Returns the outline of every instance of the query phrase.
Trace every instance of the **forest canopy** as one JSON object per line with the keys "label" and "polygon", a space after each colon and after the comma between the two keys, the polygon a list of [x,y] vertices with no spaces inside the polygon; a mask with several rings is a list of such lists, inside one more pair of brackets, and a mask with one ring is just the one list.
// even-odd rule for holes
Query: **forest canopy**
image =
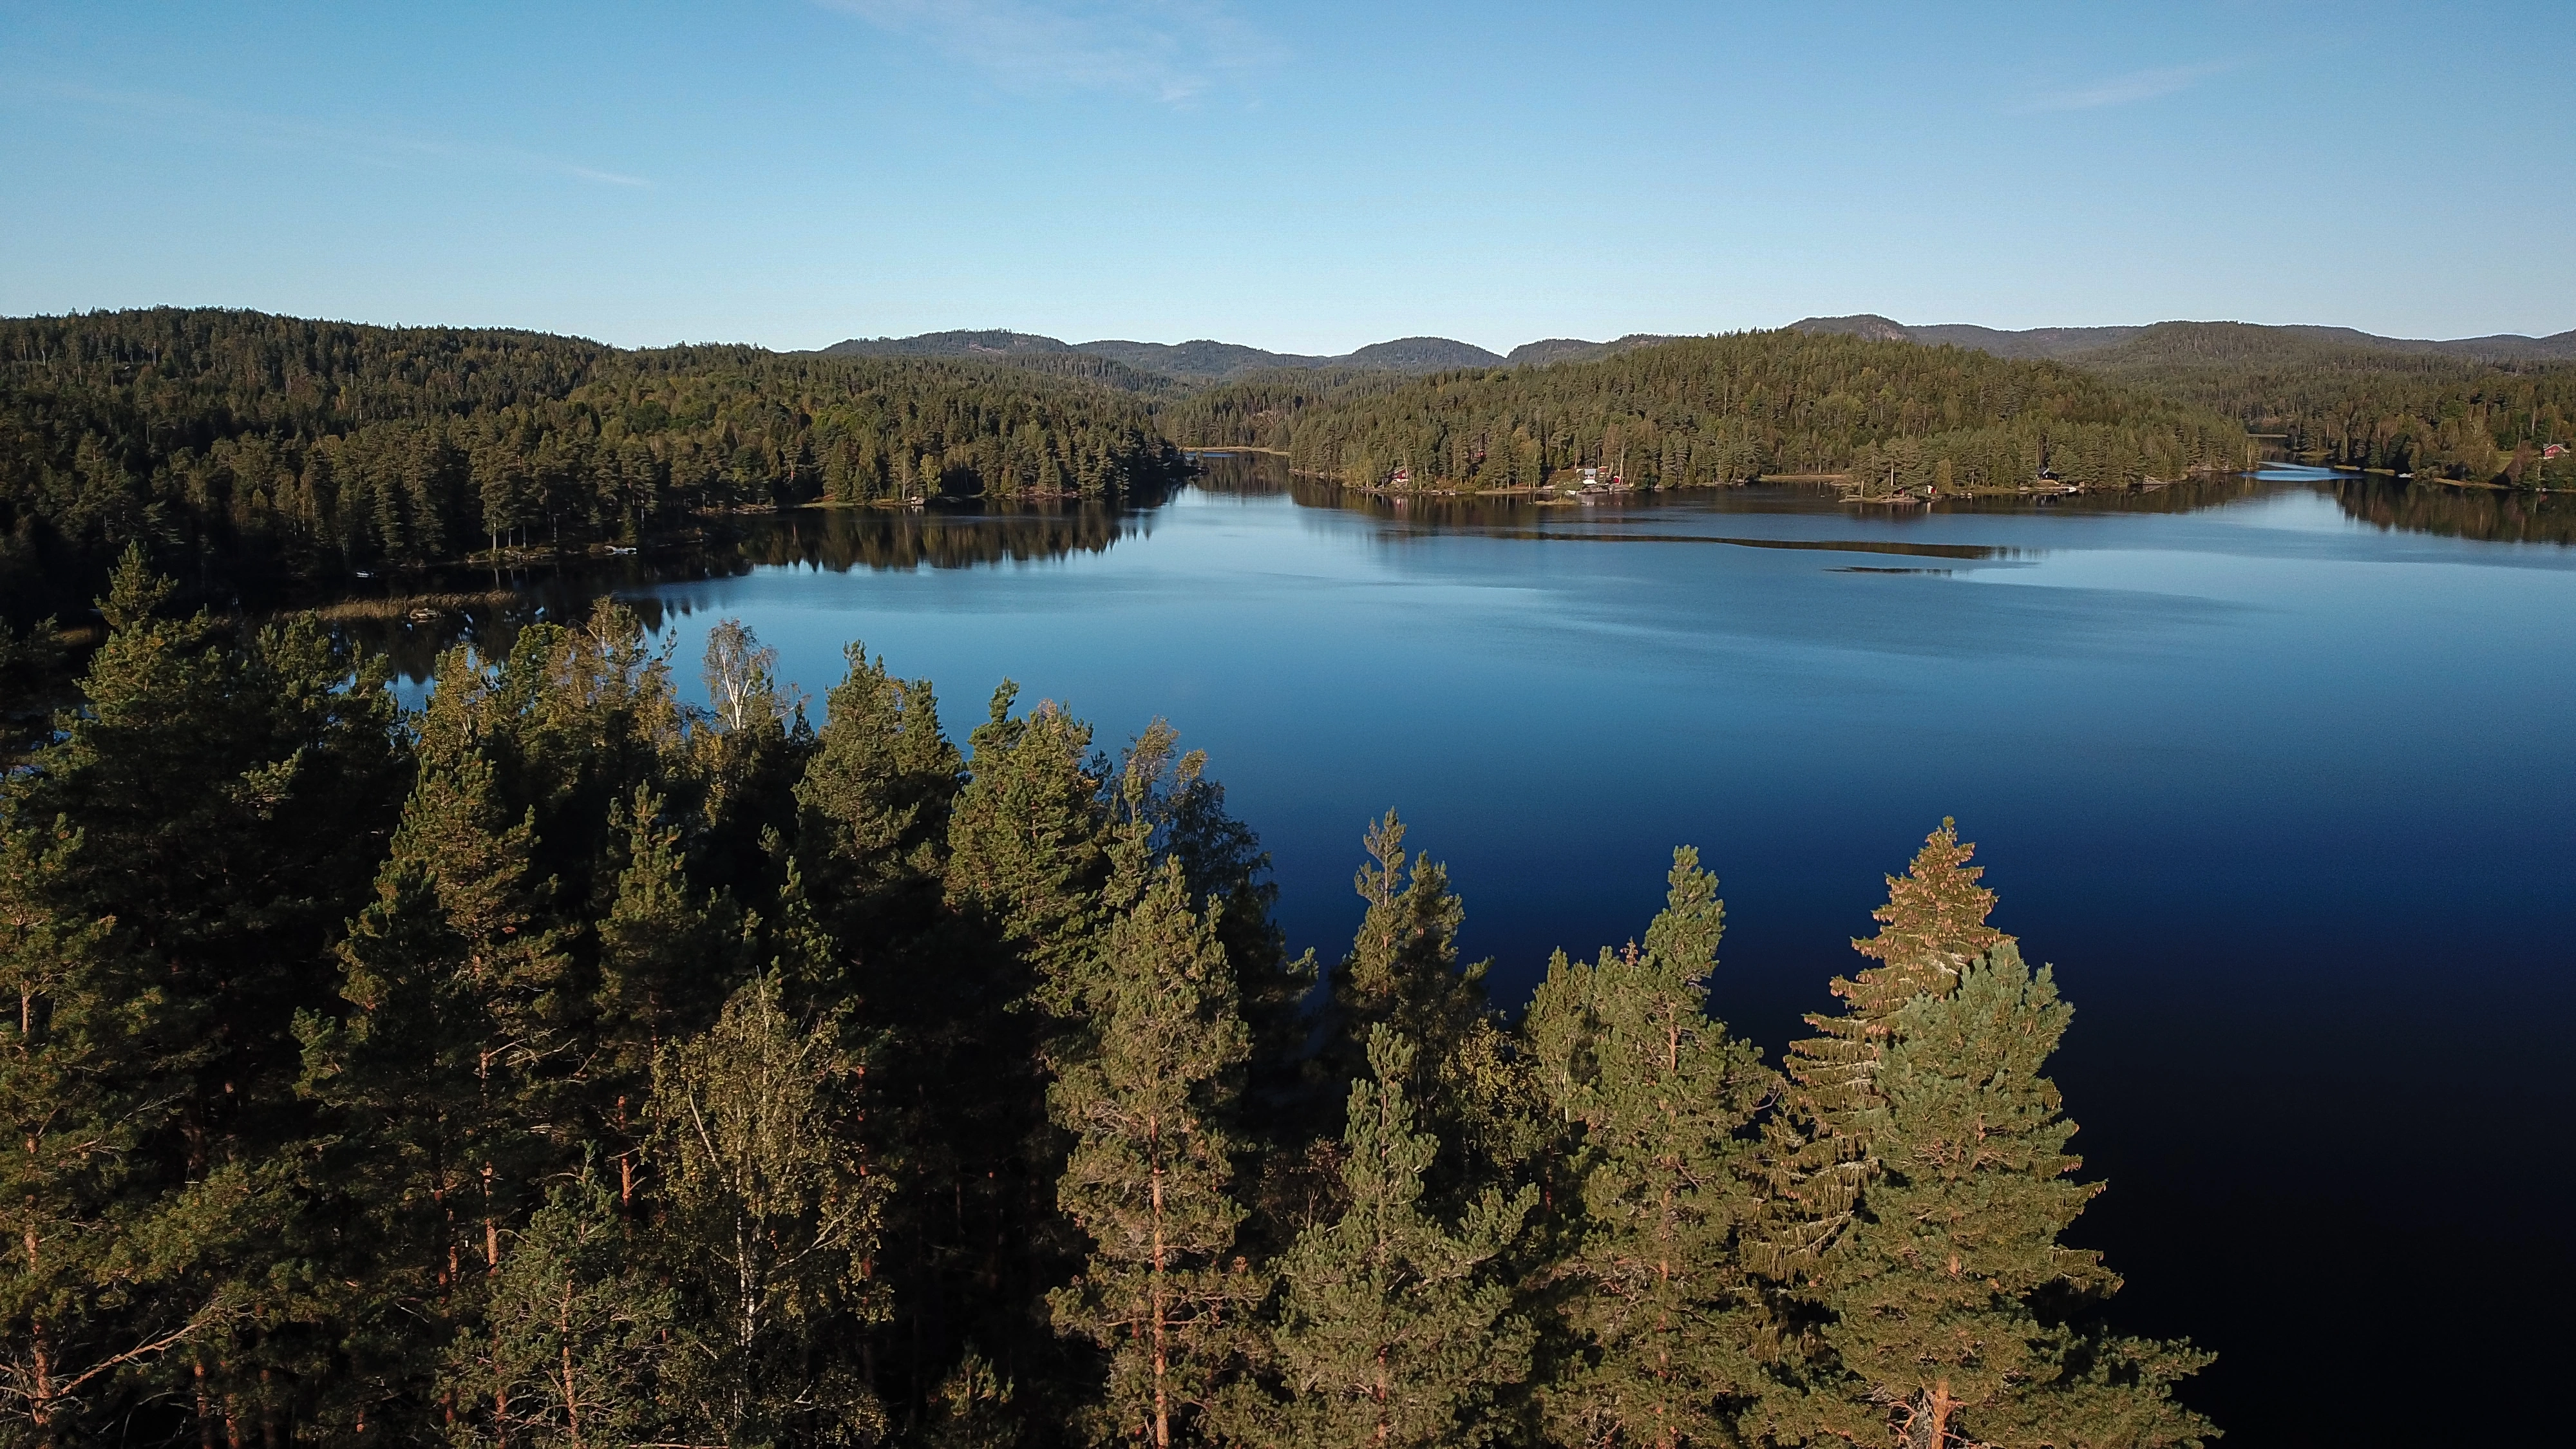
{"label": "forest canopy", "polygon": [[2499,361],[2283,335],[2283,330],[2224,323],[2168,323],[2151,327],[2118,346],[2083,356],[2074,364],[2187,403],[2227,413],[2292,457],[2331,465],[2514,487],[2576,488],[2576,456],[2545,459],[2548,444],[2576,444],[2576,364]]}
{"label": "forest canopy", "polygon": [[1349,949],[1330,961],[1286,952],[1264,853],[1205,766],[1157,722],[1111,754],[1089,724],[1002,685],[961,743],[926,681],[898,679],[857,645],[817,715],[777,681],[775,656],[735,622],[711,631],[700,707],[621,608],[524,629],[504,656],[452,650],[421,710],[397,709],[382,672],[305,619],[255,628],[173,606],[173,586],[129,548],[101,604],[109,629],[55,738],[0,784],[0,966],[20,1005],[1,1020],[0,1442],[624,1446],[1309,1446],[2198,1445],[2211,1431],[2172,1392],[2207,1356],[2109,1326],[2116,1275],[2062,1237],[2090,1198],[2046,1062],[2069,1021],[2050,969],[2027,964],[1947,821],[1889,886],[1855,970],[1777,1064],[1722,1023],[1724,904],[1694,850],[1675,850],[1661,908],[1626,944],[1553,960],[1525,1012],[1493,1000],[1458,948],[1461,896],[1392,812],[1365,831]]}
{"label": "forest canopy", "polygon": [[437,562],[517,544],[634,543],[685,525],[696,512],[826,500],[853,503],[953,494],[1004,497],[1112,496],[1176,479],[1179,462],[1139,397],[1080,375],[950,359],[828,358],[729,345],[625,351],[578,339],[496,330],[378,328],[233,311],[158,309],[0,321],[0,616],[21,621],[86,603],[126,545],[139,541],[193,588],[217,597],[382,566]]}
{"label": "forest canopy", "polygon": [[1645,488],[1731,484],[1766,474],[1895,473],[1894,485],[1958,491],[2028,486],[2047,476],[2090,486],[2123,487],[2250,463],[2244,430],[2222,415],[2051,363],[2002,360],[1976,351],[1783,330],[1667,341],[1592,360],[1529,368],[1464,370],[1411,381],[1274,374],[1208,390],[1165,408],[1165,428],[1186,446],[1258,446],[1286,452],[1296,468],[1358,486],[1383,486],[1401,470],[1413,488],[1528,488],[1569,467],[1599,467]]}

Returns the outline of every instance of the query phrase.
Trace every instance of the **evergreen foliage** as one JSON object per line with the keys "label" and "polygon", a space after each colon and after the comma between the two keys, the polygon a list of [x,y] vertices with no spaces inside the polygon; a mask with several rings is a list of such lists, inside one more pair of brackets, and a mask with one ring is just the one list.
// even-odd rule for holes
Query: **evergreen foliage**
{"label": "evergreen foliage", "polygon": [[1422,852],[1408,860],[1403,847],[1406,829],[1391,810],[1363,836],[1369,862],[1355,875],[1354,888],[1367,905],[1350,951],[1332,975],[1330,1032],[1318,1054],[1328,1080],[1352,1081],[1369,1070],[1368,1044],[1379,1027],[1391,1027],[1409,1043],[1406,1087],[1431,1134],[1444,1145],[1444,1160],[1434,1174],[1435,1197],[1455,1197],[1467,1178],[1511,1154],[1519,1138],[1514,1114],[1524,1105],[1512,1079],[1512,1062],[1482,982],[1490,962],[1460,963],[1455,941],[1465,907],[1449,886],[1447,870]]}
{"label": "evergreen foliage", "polygon": [[1762,1385],[1760,1357],[1769,1330],[1760,1289],[1737,1248],[1757,1202],[1749,1129],[1772,1092],[1772,1077],[1751,1045],[1736,1040],[1706,1012],[1707,983],[1724,923],[1715,882],[1687,847],[1675,853],[1665,908],[1649,928],[1645,948],[1603,953],[1589,968],[1557,961],[1532,1008],[1528,1031],[1561,1115],[1575,1131],[1566,1174],[1580,1184],[1580,1206],[1552,1272],[1568,1342],[1541,1398],[1557,1442],[1655,1447],[1728,1443],[1736,1416],[1754,1402]]}
{"label": "evergreen foliage", "polygon": [[898,680],[856,646],[815,730],[744,629],[714,630],[709,709],[684,703],[636,619],[617,608],[525,628],[504,656],[451,651],[423,708],[397,712],[380,670],[299,623],[257,630],[172,608],[172,589],[128,549],[99,605],[111,628],[58,730],[0,785],[0,1100],[13,1150],[0,1156],[0,1444],[879,1445],[1046,1449],[1092,1444],[2188,1445],[2209,1436],[2172,1391],[2206,1356],[2109,1327],[2110,1271],[2060,1240],[2087,1198],[2044,1062],[2067,1019],[2047,972],[2026,972],[1947,823],[1891,888],[1867,957],[1779,1077],[1709,1012],[1723,908],[1688,850],[1641,945],[1555,965],[1524,1020],[1502,1016],[1456,948],[1462,903],[1391,813],[1369,829],[1360,926],[1326,989],[1281,940],[1261,844],[1166,725],[1151,724],[1113,761],[1060,706],[1016,712],[1007,685],[961,755],[925,682]]}
{"label": "evergreen foliage", "polygon": [[235,590],[483,552],[668,536],[701,511],[825,501],[859,503],[954,493],[997,497],[1108,496],[1165,485],[1179,466],[1137,396],[1087,378],[957,359],[786,356],[748,347],[684,347],[636,352],[530,332],[376,328],[231,311],[166,309],[0,320],[0,615],[25,623],[78,602],[119,550],[138,542],[191,577]]}
{"label": "evergreen foliage", "polygon": [[488,1421],[460,1426],[453,1437],[461,1444],[507,1443],[552,1446],[654,1443],[669,1431],[656,1404],[657,1375],[667,1362],[673,1313],[670,1295],[629,1251],[614,1197],[590,1172],[556,1185],[511,1242],[511,1250],[491,1280],[483,1333],[459,1338],[451,1352],[446,1380],[458,1401],[491,1405]]}
{"label": "evergreen foliage", "polygon": [[1766,474],[1839,474],[1949,492],[2026,487],[2042,477],[2112,488],[2244,466],[2250,455],[2242,427],[2222,415],[2056,364],[1999,359],[1980,352],[1785,330],[1677,340],[1556,366],[1453,371],[1406,383],[1377,376],[1336,385],[1311,375],[1263,377],[1207,390],[1166,408],[1166,428],[1194,446],[1262,446],[1286,452],[1295,468],[1352,485],[1437,490],[1525,489],[1548,482],[1567,469],[1594,466],[1644,488],[1724,485]]}
{"label": "evergreen foliage", "polygon": [[1967,865],[1975,847],[1958,841],[1954,822],[1946,818],[1909,864],[1906,875],[1886,877],[1890,900],[1872,913],[1882,926],[1877,935],[1852,947],[1880,964],[1830,984],[1846,1005],[1839,1015],[1810,1014],[1806,1021],[1817,1034],[1791,1043],[1786,1060],[1789,1111],[1774,1119],[1771,1148],[1772,1232],[1766,1247],[1770,1268],[1788,1273],[1821,1254],[1848,1220],[1873,1163],[1873,1136],[1883,1125],[1886,1107],[1879,1079],[1900,1011],[1918,995],[1946,995],[1969,960],[2012,939],[1985,923],[1995,895],[1979,883],[1983,869]]}
{"label": "evergreen foliage", "polygon": [[1424,1210],[1425,1175],[1438,1153],[1437,1139],[1417,1131],[1405,1088],[1415,1050],[1394,1029],[1380,1023],[1368,1042],[1371,1077],[1353,1084],[1346,1112],[1342,1181],[1346,1206],[1338,1219],[1305,1230],[1277,1265],[1285,1294],[1271,1348],[1283,1394],[1278,1402],[1256,1400],[1240,1436],[1259,1445],[1408,1449],[1485,1444],[1507,1428],[1496,1403],[1528,1373],[1531,1331],[1515,1310],[1513,1287],[1495,1269],[1536,1202],[1528,1187],[1509,1197],[1489,1186],[1453,1228]]}
{"label": "evergreen foliage", "polygon": [[1101,973],[1084,1004],[1095,1027],[1068,1056],[1048,1097],[1052,1117],[1074,1140],[1058,1189],[1059,1205],[1092,1244],[1077,1278],[1050,1296],[1058,1326],[1098,1343],[1110,1360],[1100,1416],[1103,1437],[1143,1437],[1158,1449],[1187,1438],[1214,1402],[1218,1372],[1236,1338],[1249,1284],[1229,1255],[1244,1212],[1233,1192],[1231,1116],[1250,1042],[1236,1008],[1232,974],[1208,916],[1193,908],[1178,861],[1166,861],[1106,928]]}
{"label": "evergreen foliage", "polygon": [[2576,459],[2544,460],[2548,444],[2576,444],[2576,366],[2538,362],[2498,363],[2434,351],[2403,351],[2344,339],[2295,337],[2276,329],[2225,323],[2165,323],[2076,363],[2089,371],[2234,417],[2293,457],[2336,466],[2527,488],[2576,486]]}
{"label": "evergreen foliage", "polygon": [[2198,1443],[2210,1426],[2170,1401],[2169,1384],[2209,1361],[2186,1346],[2123,1338],[2080,1320],[2116,1283],[2093,1254],[2058,1242],[2100,1186],[2067,1180],[2081,1162],[2065,1151],[2073,1132],[2053,1083],[2039,1073],[2070,1018],[2045,967],[2033,976],[2009,941],[1964,964],[1946,988],[1919,992],[1897,1010],[1878,1085],[1885,1107],[1873,1174],[1846,1237],[1826,1259],[1813,1291],[1830,1316],[1820,1333],[1841,1391],[1803,1399],[1816,1435],[1839,1442],[1927,1446],[2163,1446]]}

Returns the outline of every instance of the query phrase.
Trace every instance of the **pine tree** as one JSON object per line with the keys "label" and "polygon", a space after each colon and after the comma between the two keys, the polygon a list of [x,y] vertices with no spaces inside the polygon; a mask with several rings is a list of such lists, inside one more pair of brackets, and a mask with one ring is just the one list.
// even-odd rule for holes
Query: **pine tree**
{"label": "pine tree", "polygon": [[941,729],[934,695],[927,681],[898,681],[853,642],[844,679],[830,692],[816,750],[795,787],[803,861],[826,924],[848,944],[869,950],[931,926],[938,905],[952,806],[963,779],[963,762]]}
{"label": "pine tree", "polygon": [[1103,1438],[1141,1435],[1157,1449],[1189,1437],[1216,1394],[1218,1370],[1233,1345],[1248,1284],[1226,1261],[1244,1213],[1231,1192],[1234,1140],[1226,1128],[1249,1043],[1235,1004],[1232,976],[1210,918],[1193,910],[1178,862],[1166,861],[1105,930],[1097,1014],[1087,1040],[1065,1060],[1048,1100],[1053,1120],[1075,1140],[1057,1191],[1061,1208],[1092,1244],[1076,1281],[1050,1296],[1058,1328],[1088,1338],[1110,1356],[1106,1398],[1099,1411]]}
{"label": "pine tree", "polygon": [[1413,1130],[1414,1114],[1403,1087],[1414,1050],[1393,1029],[1380,1024],[1369,1041],[1373,1079],[1354,1083],[1347,1108],[1342,1179],[1347,1205],[1338,1220],[1306,1230],[1278,1266],[1286,1293],[1270,1355],[1286,1399],[1260,1409],[1242,1437],[1299,1449],[1477,1445],[1497,1436],[1493,1402],[1528,1370],[1531,1331],[1513,1311],[1513,1289],[1495,1276],[1495,1266],[1537,1199],[1528,1187],[1508,1199],[1499,1188],[1488,1187],[1454,1229],[1423,1211],[1424,1175],[1439,1151],[1435,1138]]}
{"label": "pine tree", "polygon": [[929,1426],[923,1440],[932,1449],[1012,1449],[1024,1431],[1021,1419],[1014,1406],[1015,1388],[981,1353],[970,1348],[940,1388],[938,1414]]}
{"label": "pine tree", "polygon": [[1481,983],[1486,962],[1460,969],[1455,940],[1465,909],[1448,885],[1447,871],[1423,853],[1408,863],[1403,848],[1406,828],[1392,810],[1363,836],[1370,861],[1355,877],[1354,888],[1368,906],[1351,949],[1332,976],[1342,1053],[1354,1077],[1365,1064],[1366,1044],[1378,1024],[1387,1024],[1421,1045],[1430,1066],[1455,1047],[1489,1014]]}
{"label": "pine tree", "polygon": [[1110,851],[1138,869],[1147,855],[1166,855],[1180,865],[1193,899],[1204,903],[1236,979],[1237,1002],[1253,1041],[1238,1124],[1261,1174],[1251,1192],[1243,1246],[1256,1259],[1281,1250],[1313,1217],[1314,1203],[1330,1194],[1330,1114],[1339,1104],[1321,1089],[1321,1073],[1306,1046],[1314,1024],[1305,1004],[1317,977],[1313,950],[1290,959],[1272,912],[1279,892],[1255,833],[1226,812],[1223,787],[1206,777],[1202,752],[1174,755],[1178,734],[1158,718],[1130,746],[1119,774],[1119,817]]}
{"label": "pine tree", "polygon": [[[501,803],[493,765],[473,751],[425,763],[370,902],[341,942],[340,1010],[298,1016],[305,1057],[302,1090],[325,1114],[328,1211],[367,1223],[368,1232],[342,1239],[343,1251],[358,1255],[372,1296],[350,1310],[370,1326],[358,1334],[361,1399],[347,1407],[353,1423],[371,1399],[383,1405],[377,1416],[428,1412],[420,1336],[434,1349],[475,1322],[484,1289],[503,1267],[503,1239],[536,1203],[544,1177],[576,1156],[567,1115],[575,1067],[572,1032],[584,1010],[568,978],[564,929],[547,920],[554,882],[534,880],[533,812],[511,821]],[[446,1422],[478,1422],[478,1406],[447,1401],[437,1411]]]}
{"label": "pine tree", "polygon": [[[183,1326],[259,1310],[257,1330],[184,1333],[189,1353],[137,1352],[85,1386],[95,1411],[121,1417],[150,1402],[242,1401],[252,1430],[279,1411],[259,1381],[309,1371],[316,1331],[292,1285],[299,1271],[283,1241],[296,1207],[284,1161],[307,1127],[294,1095],[292,1012],[327,981],[328,935],[357,903],[399,766],[381,667],[357,661],[309,622],[246,634],[205,614],[170,618],[172,585],[129,548],[99,605],[110,629],[81,682],[87,707],[62,717],[63,734],[6,782],[0,805],[23,858],[44,864],[17,872],[18,914],[61,936],[67,954],[36,974],[46,985],[22,998],[44,1051],[29,1066],[84,1060],[67,1129],[120,1101],[113,1192],[89,1198],[86,1246],[111,1266],[78,1315],[92,1332],[80,1346],[127,1354]],[[55,1358],[74,1348],[57,1321]]]}
{"label": "pine tree", "polygon": [[1886,877],[1890,899],[1872,914],[1882,925],[1875,938],[1853,941],[1854,949],[1880,964],[1830,985],[1845,1007],[1839,1015],[1810,1014],[1806,1019],[1817,1035],[1792,1042],[1787,1055],[1788,1112],[1778,1119],[1767,1149],[1774,1197],[1760,1255],[1766,1271],[1788,1276],[1817,1261],[1846,1224],[1872,1167],[1872,1138],[1883,1119],[1884,1104],[1876,1079],[1896,1032],[1895,1016],[1915,996],[1947,994],[1967,962],[2012,938],[1985,923],[1996,896],[1979,883],[1984,869],[1967,865],[1976,847],[1958,841],[1954,822],[1945,818],[1901,876]]}
{"label": "pine tree", "polygon": [[1706,1014],[1707,983],[1724,923],[1714,877],[1699,869],[1695,850],[1676,850],[1665,907],[1648,929],[1644,951],[1605,952],[1587,969],[1559,961],[1532,1007],[1526,1032],[1566,1120],[1580,1132],[1570,1168],[1580,1184],[1580,1208],[1557,1267],[1566,1328],[1575,1345],[1541,1395],[1563,1441],[1657,1447],[1734,1442],[1734,1415],[1754,1400],[1763,1382],[1757,1350],[1768,1329],[1757,1286],[1741,1264],[1740,1239],[1757,1203],[1749,1127],[1775,1085],[1755,1050]]}
{"label": "pine tree", "polygon": [[1204,751],[1177,753],[1178,733],[1158,717],[1131,744],[1119,766],[1117,827],[1137,849],[1178,861],[1193,898],[1204,903],[1217,921],[1220,941],[1236,971],[1239,1004],[1256,1039],[1256,1056],[1295,1057],[1310,1026],[1301,1007],[1316,978],[1311,951],[1292,961],[1272,915],[1279,889],[1269,876],[1270,860],[1252,829],[1227,813],[1224,787],[1207,776]]}
{"label": "pine tree", "polygon": [[672,1297],[636,1260],[616,1196],[588,1169],[555,1185],[524,1228],[511,1236],[500,1270],[491,1278],[480,1331],[454,1339],[448,1350],[446,1398],[492,1406],[488,1419],[459,1427],[453,1438],[460,1444],[560,1445],[568,1449],[668,1441],[656,1372],[668,1349]]}
{"label": "pine tree", "polygon": [[463,737],[494,764],[501,800],[532,811],[537,870],[560,881],[564,900],[589,903],[606,894],[602,873],[620,858],[611,822],[612,807],[645,783],[668,795],[688,760],[685,718],[673,685],[668,646],[649,650],[640,620],[616,601],[603,598],[577,627],[537,624],[522,629],[508,656],[487,680],[478,666],[458,668],[459,701],[445,707],[446,670],[423,723],[423,754],[437,758],[439,736],[452,719],[463,725]]}
{"label": "pine tree", "polygon": [[1092,729],[1049,701],[1016,720],[1008,714],[1017,687],[1006,683],[994,694],[988,721],[971,735],[971,774],[950,818],[946,892],[952,904],[979,917],[1037,971],[1036,989],[1054,1006],[1076,998],[1108,875],[1103,780],[1090,758]]}
{"label": "pine tree", "polygon": [[776,977],[764,974],[738,989],[708,1032],[665,1046],[655,1065],[652,1144],[661,1179],[663,1266],[677,1290],[672,1399],[692,1406],[702,1430],[727,1443],[864,1444],[881,1435],[884,1415],[853,1351],[888,1308],[874,1271],[885,1186],[858,1131],[865,1114],[861,1068],[830,1021],[801,1026],[785,1014]]}
{"label": "pine tree", "polygon": [[1050,1377],[1031,1370],[1064,1352],[1047,1325],[1043,1293],[1066,1274],[1072,1247],[1053,1201],[1063,1147],[1046,1122],[1040,1047],[1053,1018],[1035,1002],[1042,981],[1078,971],[1090,953],[1106,869],[1099,775],[1088,759],[1090,730],[1050,705],[1013,720],[1009,687],[997,693],[991,718],[973,734],[973,776],[943,734],[928,683],[896,681],[854,646],[848,678],[832,693],[820,747],[800,787],[800,853],[818,917],[838,949],[830,1000],[863,1004],[866,1025],[883,1034],[870,1060],[879,1143],[899,1183],[886,1211],[887,1276],[910,1321],[883,1342],[881,1379],[905,1422],[945,1414],[945,1383],[973,1351],[1023,1376],[1017,1412],[1043,1418]]}
{"label": "pine tree", "polygon": [[598,972],[590,1021],[585,1024],[590,1060],[583,1064],[598,1121],[598,1136],[614,1151],[621,1202],[631,1201],[653,1059],[664,1043],[706,1028],[738,981],[743,929],[739,910],[720,895],[692,891],[679,846],[681,830],[661,822],[662,800],[645,787],[638,788],[631,804],[618,806],[615,823],[624,829],[626,861],[608,912],[598,923]]}
{"label": "pine tree", "polygon": [[1455,1199],[1469,1179],[1486,1174],[1497,1158],[1511,1157],[1521,1104],[1508,1051],[1482,984],[1489,962],[1460,965],[1455,938],[1465,914],[1443,868],[1424,853],[1406,861],[1403,822],[1391,811],[1363,836],[1371,862],[1358,872],[1353,885],[1368,906],[1349,953],[1333,973],[1330,1028],[1319,1056],[1327,1081],[1354,1081],[1367,1069],[1366,1044],[1376,1025],[1389,1025],[1418,1046],[1412,1079],[1405,1084],[1431,1132],[1442,1141],[1445,1160],[1434,1169],[1434,1199]]}
{"label": "pine tree", "polygon": [[1918,994],[1896,1011],[1876,1082],[1885,1110],[1871,1137],[1878,1166],[1854,1219],[1823,1265],[1816,1289],[1830,1316],[1820,1335],[1832,1358],[1830,1388],[1808,1398],[1809,1429],[1849,1443],[1932,1449],[1991,1444],[2003,1449],[2149,1449],[2201,1443],[2209,1425],[2171,1401],[2170,1384],[2209,1361],[2186,1346],[2121,1338],[2069,1314],[2096,1307],[2118,1285],[2092,1252],[2065,1247],[2058,1239],[2101,1187],[2068,1180],[2081,1161],[2065,1150],[2075,1130],[2042,1068],[2071,1016],[2045,967],[2034,977],[2008,941],[1949,972],[1949,991]]}
{"label": "pine tree", "polygon": [[13,1149],[0,1155],[0,1218],[10,1250],[0,1257],[0,1410],[25,1428],[24,1442],[42,1446],[80,1442],[103,1432],[111,1410],[153,1359],[207,1335],[239,1311],[229,1296],[191,1303],[151,1277],[130,1242],[139,1187],[135,1149],[152,1118],[132,1055],[158,1003],[145,967],[118,950],[109,921],[66,918],[53,903],[75,837],[59,825],[53,830],[22,829],[0,840],[0,978],[15,1000],[0,1028],[0,1111]]}

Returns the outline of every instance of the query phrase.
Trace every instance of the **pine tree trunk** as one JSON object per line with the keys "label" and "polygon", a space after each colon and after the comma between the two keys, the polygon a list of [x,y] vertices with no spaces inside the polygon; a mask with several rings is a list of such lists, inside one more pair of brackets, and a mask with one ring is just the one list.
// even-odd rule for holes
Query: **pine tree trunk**
{"label": "pine tree trunk", "polygon": [[1153,1220],[1150,1311],[1153,1348],[1154,1395],[1154,1438],[1156,1449],[1169,1449],[1170,1442],[1167,1383],[1168,1355],[1165,1306],[1164,1175],[1160,1151],[1159,1120],[1151,1120],[1148,1126],[1148,1152],[1152,1167],[1151,1208]]}
{"label": "pine tree trunk", "polygon": [[[31,1420],[38,1427],[38,1443],[48,1449],[55,1443],[51,1425],[53,1406],[52,1371],[45,1323],[40,1319],[32,1323],[33,1357],[33,1391],[31,1397]],[[34,1236],[31,1228],[29,1236],[32,1257]]]}
{"label": "pine tree trunk", "polygon": [[212,1402],[207,1386],[206,1369],[201,1357],[193,1363],[196,1415],[199,1426],[200,1449],[215,1449],[215,1422]]}
{"label": "pine tree trunk", "polygon": [[569,1437],[572,1449],[584,1449],[581,1431],[580,1412],[574,1366],[570,1317],[572,1298],[572,1283],[567,1275],[560,1303],[558,1322],[563,1390]]}

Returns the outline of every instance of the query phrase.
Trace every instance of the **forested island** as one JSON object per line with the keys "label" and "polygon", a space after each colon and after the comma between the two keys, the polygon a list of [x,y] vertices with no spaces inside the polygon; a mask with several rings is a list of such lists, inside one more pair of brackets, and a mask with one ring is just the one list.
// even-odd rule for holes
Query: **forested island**
{"label": "forested island", "polygon": [[0,791],[0,955],[20,1002],[0,1031],[0,1098],[18,1144],[0,1168],[0,1385],[8,1443],[627,1445],[2198,1444],[2212,1431],[2171,1395],[2205,1356],[2108,1326],[2115,1274],[2061,1238],[2090,1197],[2046,1062],[2069,1018],[2047,969],[2027,966],[1946,821],[1890,887],[1839,1000],[1776,1065],[1725,1027],[1718,882],[1676,850],[1661,914],[1592,957],[1555,956],[1525,1012],[1500,1011],[1455,945],[1463,904],[1392,813],[1367,829],[1353,942],[1336,961],[1286,953],[1262,850],[1198,757],[1157,724],[1110,757],[1087,724],[1002,686],[960,747],[926,682],[894,677],[856,645],[815,721],[738,624],[712,632],[699,708],[620,608],[524,629],[505,658],[451,651],[421,712],[398,711],[381,672],[305,618],[259,627],[183,607],[134,545],[113,572],[78,707]]}

